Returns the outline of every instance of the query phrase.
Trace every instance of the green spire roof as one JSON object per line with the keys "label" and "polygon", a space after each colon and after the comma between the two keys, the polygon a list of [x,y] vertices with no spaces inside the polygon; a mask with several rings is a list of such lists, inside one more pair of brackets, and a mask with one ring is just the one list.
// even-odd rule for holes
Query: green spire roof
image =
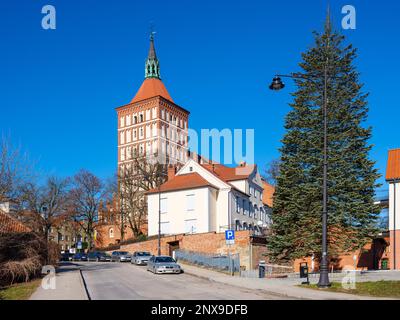
{"label": "green spire roof", "polygon": [[146,79],[150,78],[154,78],[161,79],[160,75],[160,71],[159,62],[156,55],[154,44],[154,36],[155,32],[151,32],[150,37],[150,46],[148,56],[145,65],[145,77]]}

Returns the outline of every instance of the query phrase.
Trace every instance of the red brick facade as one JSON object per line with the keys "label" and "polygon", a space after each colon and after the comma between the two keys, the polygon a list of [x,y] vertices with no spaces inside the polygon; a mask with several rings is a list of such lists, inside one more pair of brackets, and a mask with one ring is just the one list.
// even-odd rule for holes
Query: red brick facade
{"label": "red brick facade", "polygon": [[[389,249],[389,237],[384,238],[378,238],[371,241],[370,243],[366,244],[362,250],[358,250],[354,252],[341,255],[336,258],[331,260],[329,266],[329,270],[340,270],[356,268],[358,270],[373,270],[390,268]],[[300,263],[307,262],[310,272],[312,267],[312,257],[306,257],[301,259],[296,259],[294,262],[294,271],[299,273]],[[319,263],[315,258],[314,263],[314,271],[319,271]]]}
{"label": "red brick facade", "polygon": [[[391,265],[391,269],[393,269],[400,270],[400,253],[399,255],[400,249],[400,230],[390,230],[390,237],[391,241],[389,253],[390,257]],[[396,259],[394,259],[394,254],[396,251]],[[394,247],[394,242],[396,247],[395,249]]]}

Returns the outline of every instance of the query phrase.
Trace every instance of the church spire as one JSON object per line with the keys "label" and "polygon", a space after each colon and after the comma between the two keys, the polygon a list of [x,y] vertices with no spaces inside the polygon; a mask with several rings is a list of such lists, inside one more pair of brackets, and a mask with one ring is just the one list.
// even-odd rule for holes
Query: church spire
{"label": "church spire", "polygon": [[150,78],[154,78],[161,79],[160,75],[160,71],[159,62],[156,55],[154,44],[154,36],[155,32],[152,31],[150,34],[150,46],[148,56],[145,65],[145,77],[146,79]]}

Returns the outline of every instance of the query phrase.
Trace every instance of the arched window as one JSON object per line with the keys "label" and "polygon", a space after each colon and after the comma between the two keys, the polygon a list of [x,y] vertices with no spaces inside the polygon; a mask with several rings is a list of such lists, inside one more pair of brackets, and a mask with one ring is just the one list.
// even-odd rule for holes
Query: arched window
{"label": "arched window", "polygon": [[114,238],[114,232],[113,228],[110,228],[109,231],[109,238]]}

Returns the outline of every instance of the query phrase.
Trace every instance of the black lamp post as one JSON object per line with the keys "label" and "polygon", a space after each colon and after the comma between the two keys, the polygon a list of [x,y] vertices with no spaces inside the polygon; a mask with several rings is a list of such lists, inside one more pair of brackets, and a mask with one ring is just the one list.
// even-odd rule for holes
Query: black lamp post
{"label": "black lamp post", "polygon": [[322,223],[322,254],[320,266],[320,276],[318,284],[318,287],[323,288],[329,287],[330,285],[328,273],[327,242],[327,203],[328,199],[327,190],[327,107],[328,103],[327,90],[328,78],[327,69],[327,65],[326,63],[323,74],[312,76],[306,76],[302,74],[297,73],[293,73],[289,75],[276,75],[273,80],[269,88],[276,91],[283,89],[285,86],[280,77],[286,77],[294,79],[303,79],[311,81],[317,83],[315,80],[323,76],[324,80],[323,107],[324,121],[324,136],[323,159],[323,200]]}
{"label": "black lamp post", "polygon": [[[158,256],[161,256],[161,188],[162,180],[161,178],[158,184],[158,224]],[[168,175],[164,173],[159,173],[161,176],[168,177]]]}
{"label": "black lamp post", "polygon": [[161,256],[161,182],[158,186],[158,212],[159,210],[158,215],[158,256]]}

